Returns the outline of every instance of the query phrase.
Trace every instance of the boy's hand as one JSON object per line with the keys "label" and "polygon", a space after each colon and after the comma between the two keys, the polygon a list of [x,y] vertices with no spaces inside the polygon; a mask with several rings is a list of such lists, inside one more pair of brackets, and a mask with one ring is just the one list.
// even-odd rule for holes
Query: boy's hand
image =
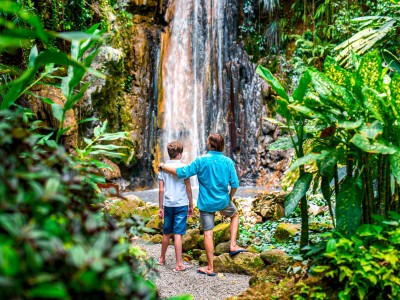
{"label": "boy's hand", "polygon": [[193,214],[193,207],[189,207],[188,212],[188,218],[191,218]]}
{"label": "boy's hand", "polygon": [[158,212],[158,215],[160,219],[163,219],[164,215],[164,211],[161,207]]}

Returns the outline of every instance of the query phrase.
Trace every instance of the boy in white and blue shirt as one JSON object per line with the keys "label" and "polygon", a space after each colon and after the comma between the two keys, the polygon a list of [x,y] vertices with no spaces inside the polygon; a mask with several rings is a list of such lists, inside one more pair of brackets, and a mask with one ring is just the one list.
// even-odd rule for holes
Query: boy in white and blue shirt
{"label": "boy in white and blue shirt", "polygon": [[[160,266],[165,264],[165,256],[169,240],[172,234],[174,234],[174,243],[176,258],[176,266],[174,272],[185,271],[185,266],[182,262],[182,235],[186,234],[186,230],[187,218],[192,216],[193,210],[193,204],[191,187],[189,178],[185,179],[180,179],[176,176],[160,171],[158,176],[159,182],[159,215],[160,219],[164,219],[162,244],[161,255],[158,262]],[[181,162],[183,147],[181,143],[175,141],[168,144],[167,148],[170,159],[165,164],[176,168],[187,166]]]}

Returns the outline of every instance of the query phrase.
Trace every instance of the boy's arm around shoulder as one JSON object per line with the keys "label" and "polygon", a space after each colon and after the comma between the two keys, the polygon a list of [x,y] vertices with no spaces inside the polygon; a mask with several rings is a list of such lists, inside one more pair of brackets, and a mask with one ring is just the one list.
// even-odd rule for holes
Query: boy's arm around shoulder
{"label": "boy's arm around shoulder", "polygon": [[191,217],[193,213],[193,205],[192,190],[191,188],[190,179],[188,178],[184,180],[186,188],[187,195],[189,200],[189,206],[188,217]]}

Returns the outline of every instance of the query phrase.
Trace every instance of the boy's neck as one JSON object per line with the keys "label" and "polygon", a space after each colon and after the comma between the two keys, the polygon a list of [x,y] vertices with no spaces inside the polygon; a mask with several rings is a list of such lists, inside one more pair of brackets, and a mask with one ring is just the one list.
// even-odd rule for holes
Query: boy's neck
{"label": "boy's neck", "polygon": [[177,160],[178,161],[182,159],[180,158],[171,158],[168,160]]}

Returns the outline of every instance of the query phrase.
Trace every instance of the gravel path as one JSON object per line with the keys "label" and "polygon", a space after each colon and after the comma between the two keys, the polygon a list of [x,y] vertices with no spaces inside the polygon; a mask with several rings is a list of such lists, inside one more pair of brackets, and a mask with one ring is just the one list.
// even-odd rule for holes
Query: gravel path
{"label": "gravel path", "polygon": [[[246,290],[249,286],[249,276],[226,273],[219,273],[213,277],[200,274],[197,273],[198,266],[186,261],[187,271],[175,273],[173,270],[175,267],[175,255],[173,246],[169,246],[166,255],[166,264],[163,266],[157,266],[160,277],[156,279],[156,284],[161,297],[165,298],[178,295],[187,294],[191,294],[195,300],[217,300],[240,294]],[[157,259],[160,257],[161,244],[144,244],[140,245],[145,249],[149,257]]]}

